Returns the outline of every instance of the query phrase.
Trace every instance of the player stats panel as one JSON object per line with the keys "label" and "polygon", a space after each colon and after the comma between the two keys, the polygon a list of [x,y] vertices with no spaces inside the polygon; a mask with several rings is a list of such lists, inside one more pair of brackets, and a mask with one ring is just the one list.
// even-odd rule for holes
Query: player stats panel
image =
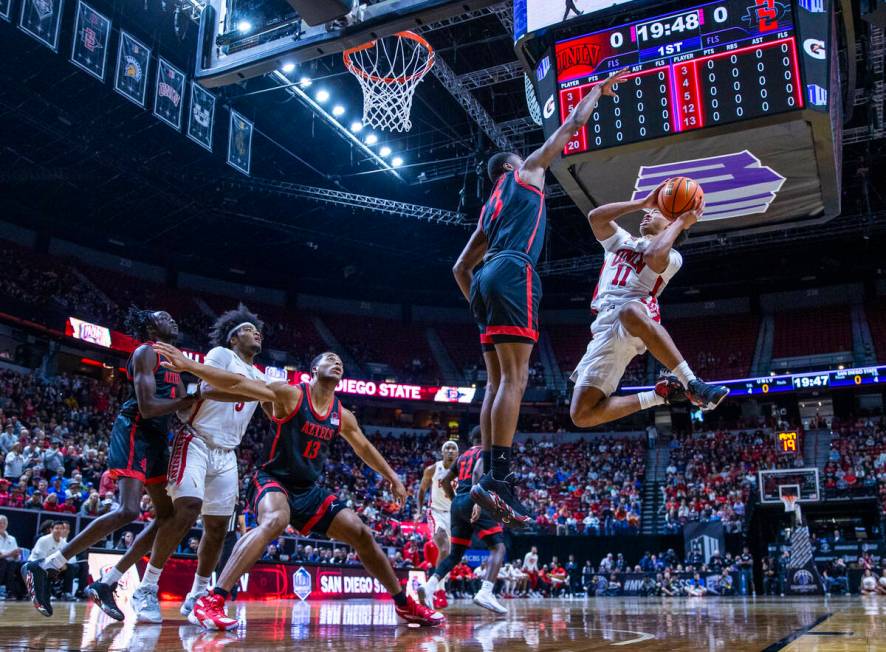
{"label": "player stats panel", "polygon": [[566,156],[718,125],[723,125],[804,108],[792,10],[788,4],[763,12],[749,11],[748,0],[720,0],[559,41],[555,44],[555,52],[561,123],[594,86],[605,80],[613,71],[628,68],[628,78],[612,102],[599,102],[589,126],[579,130],[565,148]]}

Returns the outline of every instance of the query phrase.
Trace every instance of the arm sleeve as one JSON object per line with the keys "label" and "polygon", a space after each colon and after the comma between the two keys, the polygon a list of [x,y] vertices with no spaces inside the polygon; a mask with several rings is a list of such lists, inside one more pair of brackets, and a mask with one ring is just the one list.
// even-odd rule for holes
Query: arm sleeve
{"label": "arm sleeve", "polygon": [[664,273],[664,276],[669,279],[675,275],[680,269],[682,267],[683,261],[682,255],[674,249],[670,249],[668,265]]}
{"label": "arm sleeve", "polygon": [[624,229],[616,225],[614,234],[605,240],[599,241],[605,251],[610,252],[616,251],[623,243],[631,237],[629,233]]}

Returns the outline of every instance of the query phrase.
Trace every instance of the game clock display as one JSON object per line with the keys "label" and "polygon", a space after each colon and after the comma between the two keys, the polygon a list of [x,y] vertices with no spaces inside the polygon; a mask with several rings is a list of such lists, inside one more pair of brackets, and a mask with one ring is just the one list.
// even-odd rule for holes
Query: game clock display
{"label": "game clock display", "polygon": [[577,132],[563,153],[569,155],[800,109],[804,107],[791,3],[773,0],[721,0],[556,42],[555,49],[561,123],[592,87],[604,81],[612,72],[627,67],[627,81],[617,87],[617,97],[600,101],[588,125]]}

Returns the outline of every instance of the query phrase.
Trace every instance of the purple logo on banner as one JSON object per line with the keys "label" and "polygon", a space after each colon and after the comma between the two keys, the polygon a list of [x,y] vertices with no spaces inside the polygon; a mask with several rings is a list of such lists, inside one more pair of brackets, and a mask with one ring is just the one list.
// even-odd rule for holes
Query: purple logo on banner
{"label": "purple logo on banner", "polygon": [[757,157],[746,150],[741,152],[713,157],[640,168],[633,195],[634,200],[644,197],[659,184],[666,179],[677,176],[686,176],[698,181],[705,194],[704,221],[725,219],[766,212],[786,179],[770,168],[762,165]]}

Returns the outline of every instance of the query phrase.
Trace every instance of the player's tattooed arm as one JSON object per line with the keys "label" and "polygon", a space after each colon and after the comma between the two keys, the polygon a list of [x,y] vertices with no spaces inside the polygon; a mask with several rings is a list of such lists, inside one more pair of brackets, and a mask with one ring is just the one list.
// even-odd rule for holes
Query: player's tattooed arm
{"label": "player's tattooed arm", "polygon": [[371,468],[383,476],[390,484],[393,497],[399,504],[403,504],[407,497],[407,490],[400,479],[381,454],[365,436],[352,412],[343,408],[341,418],[341,434],[349,444],[360,459]]}
{"label": "player's tattooed arm", "polygon": [[179,410],[189,408],[197,399],[193,396],[187,396],[183,390],[183,386],[179,382],[179,398],[166,398],[156,397],[156,385],[154,373],[158,360],[158,354],[149,346],[142,345],[133,353],[133,384],[140,414],[145,418],[152,418],[170,414]]}
{"label": "player's tattooed arm", "polygon": [[453,268],[453,273],[460,290],[468,302],[470,302],[470,292],[473,275],[473,271],[482,260],[488,248],[488,239],[482,227],[482,216],[476,229],[460,255]]}
{"label": "player's tattooed arm", "polygon": [[555,158],[561,154],[565,146],[573,137],[576,132],[587,124],[593,113],[597,103],[601,96],[615,96],[614,85],[624,81],[627,69],[623,69],[613,73],[605,82],[593,87],[589,93],[579,102],[570,115],[542,146],[527,157],[518,173],[522,180],[540,189],[544,189],[545,173]]}
{"label": "player's tattooed arm", "polygon": [[610,203],[597,207],[588,214],[588,220],[595,238],[599,241],[606,240],[616,233],[616,221],[621,217],[639,210],[651,210],[657,207],[658,194],[668,181],[663,181],[644,198],[640,200]]}
{"label": "player's tattooed arm", "polygon": [[425,468],[422,477],[418,490],[417,501],[417,505],[419,508],[425,504],[425,499],[427,496],[427,492],[431,489],[433,478],[434,469],[435,465],[432,464]]}
{"label": "player's tattooed arm", "polygon": [[697,222],[703,212],[704,206],[703,201],[699,208],[680,215],[663,230],[653,237],[644,253],[643,259],[647,266],[655,272],[660,274],[665,272],[670,262],[670,253],[674,243],[682,232],[688,229]]}

